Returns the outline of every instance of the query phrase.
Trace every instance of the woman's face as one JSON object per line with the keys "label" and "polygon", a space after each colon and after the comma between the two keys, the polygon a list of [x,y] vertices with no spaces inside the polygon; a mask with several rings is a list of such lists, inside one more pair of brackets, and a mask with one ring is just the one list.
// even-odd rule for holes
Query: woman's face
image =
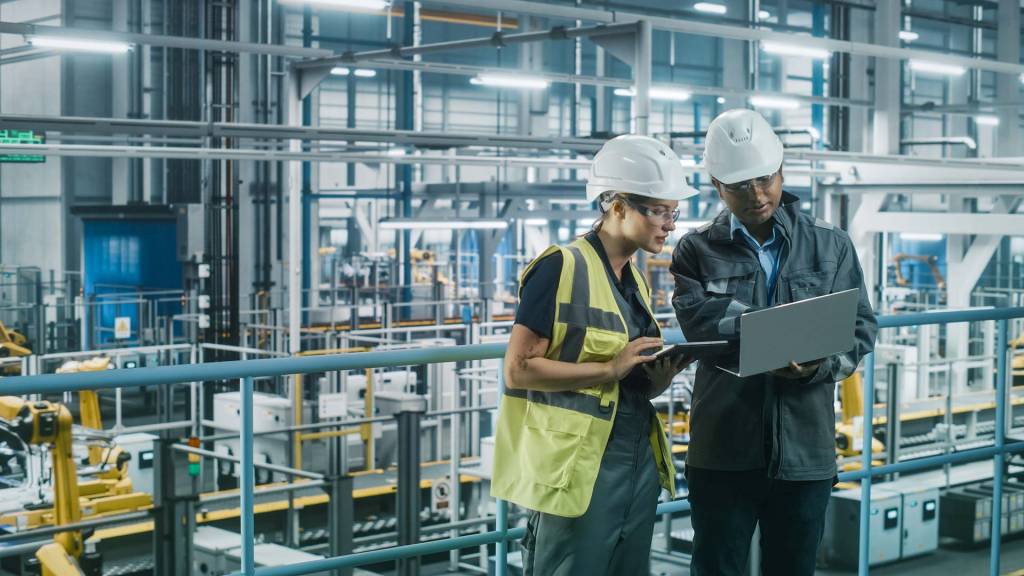
{"label": "woman's face", "polygon": [[620,197],[621,212],[616,211],[621,218],[621,229],[624,236],[644,250],[653,254],[661,253],[671,232],[676,228],[675,222],[678,215],[678,201],[660,200],[632,197]]}

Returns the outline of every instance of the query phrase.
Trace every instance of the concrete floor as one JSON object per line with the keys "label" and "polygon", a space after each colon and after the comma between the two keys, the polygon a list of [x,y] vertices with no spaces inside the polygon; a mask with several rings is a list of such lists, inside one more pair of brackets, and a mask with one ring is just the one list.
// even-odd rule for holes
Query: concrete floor
{"label": "concrete floor", "polygon": [[[943,548],[932,554],[887,565],[872,568],[870,572],[873,576],[972,576],[989,574],[989,549],[984,547],[970,550],[959,550]],[[1001,558],[1000,574],[1006,575],[1018,570],[1024,569],[1024,537],[1003,542]],[[653,558],[651,568],[651,576],[678,576],[690,573],[685,563],[667,562]],[[449,572],[444,565],[432,564],[423,567],[421,572],[424,576],[459,575],[479,575],[479,573],[467,571]],[[846,576],[857,573],[856,570],[818,569],[815,576]],[[659,537],[655,535],[655,546]],[[510,574],[518,573],[510,570]]]}
{"label": "concrete floor", "polygon": [[[966,550],[941,548],[935,553],[914,559],[910,559],[887,565],[872,568],[870,574],[880,576],[912,576],[953,575],[964,576],[989,574],[990,555],[988,547]],[[1000,574],[1007,574],[1024,568],[1024,539],[1018,538],[1003,542],[1001,548]],[[818,570],[816,574],[822,576],[834,576],[856,574],[856,570]]]}

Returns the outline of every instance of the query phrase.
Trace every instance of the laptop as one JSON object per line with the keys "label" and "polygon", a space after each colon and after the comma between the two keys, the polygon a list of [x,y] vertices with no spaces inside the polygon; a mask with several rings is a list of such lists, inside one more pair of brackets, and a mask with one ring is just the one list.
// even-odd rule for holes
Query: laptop
{"label": "laptop", "polygon": [[792,362],[806,363],[849,351],[855,347],[855,329],[859,296],[859,288],[844,291],[755,311],[740,316],[740,339],[738,365],[718,365],[719,369],[739,377],[747,377],[786,367]]}

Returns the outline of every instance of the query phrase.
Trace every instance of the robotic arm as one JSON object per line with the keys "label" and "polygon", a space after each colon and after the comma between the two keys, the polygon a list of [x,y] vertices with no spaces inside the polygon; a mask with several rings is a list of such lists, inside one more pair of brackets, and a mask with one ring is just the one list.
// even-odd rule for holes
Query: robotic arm
{"label": "robotic arm", "polygon": [[[17,397],[3,395],[0,399],[0,417],[11,431],[18,435],[26,444],[39,445],[49,445],[53,470],[54,486],[54,524],[58,526],[78,522],[81,516],[77,478],[72,452],[72,416],[65,406],[45,401],[30,401]],[[54,542],[41,547],[36,554],[43,567],[43,576],[63,576],[83,574],[77,562],[83,551],[83,542],[80,532],[71,531],[55,534]]]}

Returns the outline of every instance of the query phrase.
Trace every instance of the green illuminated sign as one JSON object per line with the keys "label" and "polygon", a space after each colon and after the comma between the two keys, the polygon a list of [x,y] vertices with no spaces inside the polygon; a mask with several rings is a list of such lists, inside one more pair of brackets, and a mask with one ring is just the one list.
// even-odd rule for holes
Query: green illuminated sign
{"label": "green illuminated sign", "polygon": [[[36,133],[32,131],[4,130],[0,130],[0,144],[43,144],[45,141],[45,135]],[[0,153],[0,163],[45,163],[46,157],[42,155],[28,154],[8,154]]]}

